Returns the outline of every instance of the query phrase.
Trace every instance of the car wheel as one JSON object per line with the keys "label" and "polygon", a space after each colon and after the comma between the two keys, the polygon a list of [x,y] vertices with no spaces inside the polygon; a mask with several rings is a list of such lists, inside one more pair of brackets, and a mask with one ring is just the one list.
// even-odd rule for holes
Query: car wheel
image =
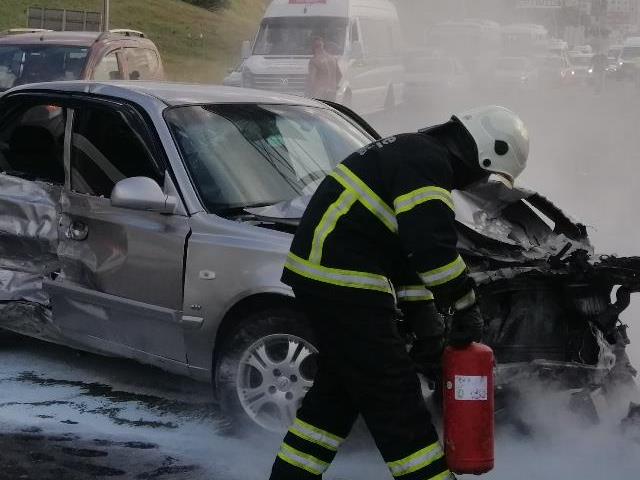
{"label": "car wheel", "polygon": [[216,388],[223,415],[227,418],[235,431],[262,429],[279,432],[284,432],[293,421],[304,396],[311,386],[317,367],[317,352],[313,335],[306,319],[301,313],[288,308],[266,310],[245,316],[227,337],[221,347],[215,371]]}

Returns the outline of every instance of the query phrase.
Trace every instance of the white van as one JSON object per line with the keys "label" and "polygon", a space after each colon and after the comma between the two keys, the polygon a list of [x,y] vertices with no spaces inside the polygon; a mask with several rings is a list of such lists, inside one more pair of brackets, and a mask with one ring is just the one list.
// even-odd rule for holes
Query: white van
{"label": "white van", "polygon": [[387,0],[274,0],[268,8],[252,45],[247,42],[243,45],[243,59],[242,86],[252,88],[304,95],[312,49],[312,42],[315,37],[323,37],[326,50],[337,57],[342,76],[336,101],[350,107],[361,114],[367,114],[396,106],[403,99],[403,79],[404,71],[402,59],[403,44],[398,14],[393,4]]}

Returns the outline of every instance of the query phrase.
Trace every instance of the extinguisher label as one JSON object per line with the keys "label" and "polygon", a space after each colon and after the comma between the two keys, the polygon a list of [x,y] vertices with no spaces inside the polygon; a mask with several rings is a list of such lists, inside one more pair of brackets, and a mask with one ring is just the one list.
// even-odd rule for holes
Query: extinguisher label
{"label": "extinguisher label", "polygon": [[478,401],[487,400],[487,386],[488,384],[486,376],[467,376],[455,375],[455,400],[472,401]]}

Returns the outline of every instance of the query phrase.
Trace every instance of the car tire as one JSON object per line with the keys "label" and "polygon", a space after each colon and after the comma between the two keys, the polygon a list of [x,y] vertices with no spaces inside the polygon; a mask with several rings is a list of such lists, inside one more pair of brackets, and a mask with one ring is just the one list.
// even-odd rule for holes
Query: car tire
{"label": "car tire", "polygon": [[316,369],[317,351],[313,334],[307,320],[302,313],[291,308],[270,308],[245,316],[225,338],[220,348],[215,368],[215,385],[222,413],[231,431],[236,434],[263,429],[283,433],[293,420],[302,399],[312,384]]}

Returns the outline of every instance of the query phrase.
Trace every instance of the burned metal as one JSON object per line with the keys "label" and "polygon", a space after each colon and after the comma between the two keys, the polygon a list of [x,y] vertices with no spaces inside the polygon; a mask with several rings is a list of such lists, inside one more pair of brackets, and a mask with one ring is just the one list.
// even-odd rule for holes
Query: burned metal
{"label": "burned metal", "polygon": [[0,174],[0,209],[3,213],[0,217],[0,315],[3,327],[27,333],[36,337],[52,339],[57,338],[59,332],[52,322],[49,298],[43,290],[43,280],[60,269],[57,255],[58,245],[59,201],[61,193],[61,187],[41,182],[34,182],[8,175]]}

